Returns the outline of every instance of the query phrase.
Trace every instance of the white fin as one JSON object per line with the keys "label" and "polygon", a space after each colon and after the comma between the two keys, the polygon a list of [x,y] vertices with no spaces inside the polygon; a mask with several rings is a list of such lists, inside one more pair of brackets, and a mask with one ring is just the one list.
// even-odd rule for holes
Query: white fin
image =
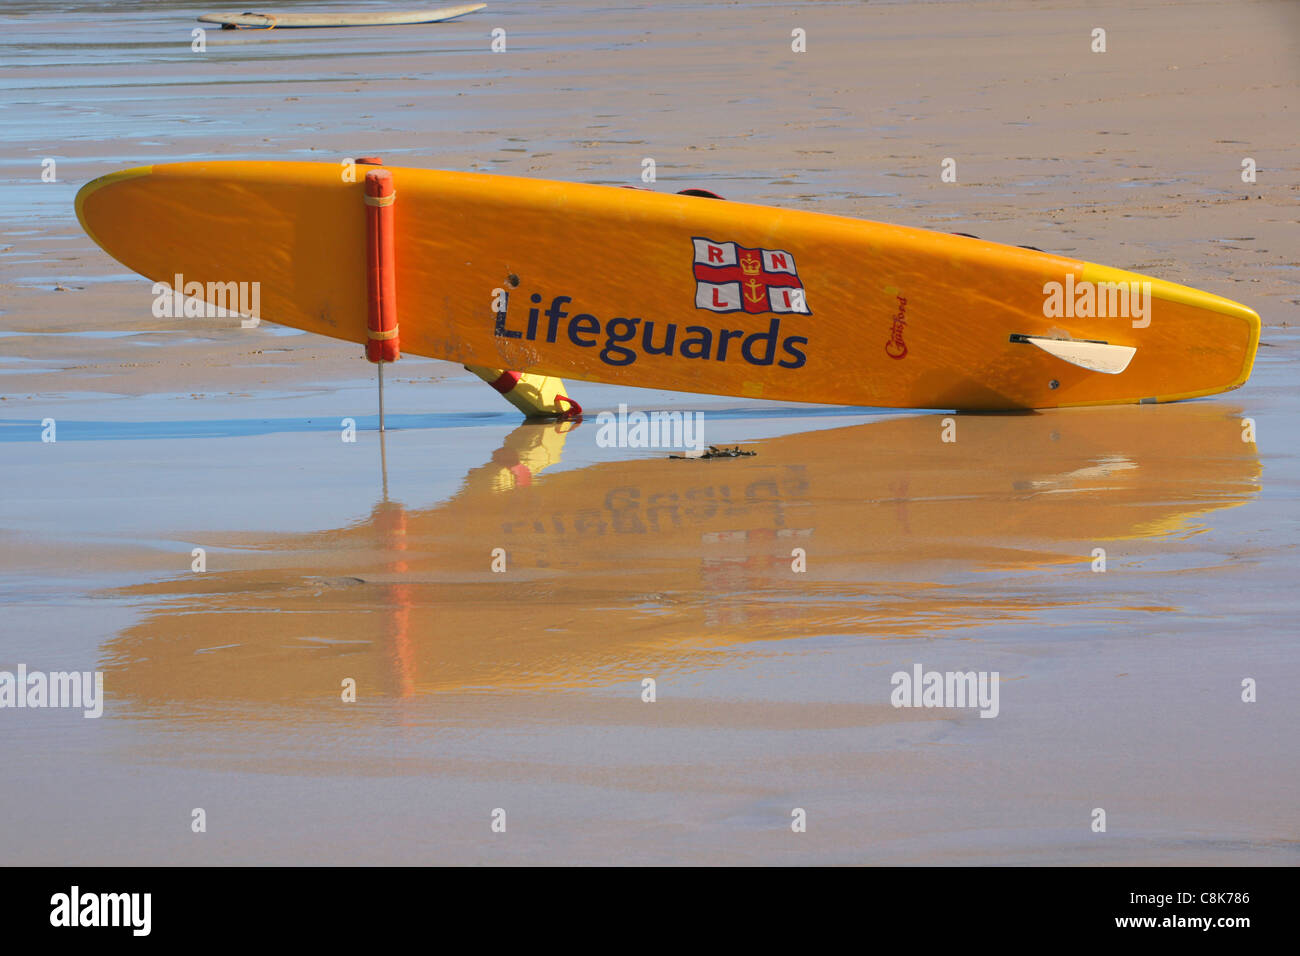
{"label": "white fin", "polygon": [[1049,479],[1028,481],[1028,486],[1037,491],[1052,493],[1095,492],[1097,489],[1095,485],[1082,488],[1069,486],[1111,478],[1117,472],[1138,469],[1138,464],[1122,456],[1110,456],[1098,460],[1097,464],[1081,468]]}
{"label": "white fin", "polygon": [[1136,348],[1089,341],[1081,341],[1024,336],[1022,341],[1032,344],[1046,352],[1074,365],[1090,370],[1107,374],[1119,374],[1127,368],[1136,352]]}

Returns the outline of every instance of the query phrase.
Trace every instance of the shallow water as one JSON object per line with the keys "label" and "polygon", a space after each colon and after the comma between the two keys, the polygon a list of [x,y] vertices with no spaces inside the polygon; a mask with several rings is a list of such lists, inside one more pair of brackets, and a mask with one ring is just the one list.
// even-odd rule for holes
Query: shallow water
{"label": "shallow water", "polygon": [[[1114,5],[1110,59],[1072,59],[1078,32],[1055,11],[1021,3],[756,5],[623,9],[579,3],[505,4],[437,28],[257,35],[212,33],[204,59],[187,50],[194,17],[209,4],[32,3],[0,17],[0,135],[9,146],[0,173],[0,668],[102,670],[107,700],[97,721],[72,710],[0,710],[0,858],[15,863],[1297,863],[1297,828],[1295,574],[1299,486],[1293,137],[1268,119],[1294,98],[1295,58],[1285,5],[1261,4],[1254,19],[1185,4],[1174,32],[1163,4]],[[378,434],[373,378],[353,346],[279,329],[152,317],[150,282],[128,279],[77,230],[69,201],[78,184],[122,165],[187,158],[340,158],[363,150],[422,165],[632,184],[646,154],[659,158],[663,189],[705,184],[726,196],[963,231],[1139,268],[1239,299],[1261,311],[1266,325],[1253,379],[1241,391],[1196,402],[1013,415],[960,415],[784,405],[569,383],[590,416],[578,426],[526,425],[480,381],[447,364],[406,358],[388,373],[387,434]],[[595,414],[619,407],[703,412],[705,442],[757,451],[753,458],[673,460],[682,449],[603,448]],[[998,712],[891,706],[891,677],[922,669],[1000,673]],[[811,31],[808,60],[785,57],[793,17]],[[1244,142],[1267,173],[1249,189],[1236,178]],[[938,182],[939,158],[959,155],[962,185]],[[506,25],[514,54],[487,53],[488,31]],[[59,183],[38,181],[44,156],[58,157]],[[1241,77],[1249,78],[1257,109],[1241,110]],[[207,833],[190,832],[193,808],[207,810]],[[808,812],[807,833],[790,831],[794,808]],[[497,807],[509,815],[505,835],[488,828]]]}

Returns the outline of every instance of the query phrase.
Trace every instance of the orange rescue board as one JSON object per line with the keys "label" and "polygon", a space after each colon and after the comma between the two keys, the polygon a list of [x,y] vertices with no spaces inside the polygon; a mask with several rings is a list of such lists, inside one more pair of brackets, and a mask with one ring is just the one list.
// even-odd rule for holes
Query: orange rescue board
{"label": "orange rescue board", "polygon": [[[402,350],[437,359],[631,386],[779,400],[871,406],[995,410],[1179,400],[1228,391],[1249,379],[1261,323],[1252,309],[1206,292],[1061,256],[943,233],[794,210],[629,189],[479,174],[389,167],[397,192],[395,234]],[[257,282],[261,319],[359,343],[367,342],[365,169],[349,183],[337,163],[220,161],[170,164],[125,170],[90,182],[77,195],[77,214],[88,234],[117,261],[157,282],[201,282],[206,300],[218,303],[224,282]]]}

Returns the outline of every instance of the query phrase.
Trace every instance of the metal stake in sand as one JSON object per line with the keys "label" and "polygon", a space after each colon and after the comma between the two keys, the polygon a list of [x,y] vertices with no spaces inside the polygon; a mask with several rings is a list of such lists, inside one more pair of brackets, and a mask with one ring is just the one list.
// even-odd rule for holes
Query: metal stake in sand
{"label": "metal stake in sand", "polygon": [[[378,366],[379,412],[379,426],[381,433],[385,429],[383,383],[383,363],[396,361],[400,356],[397,313],[394,230],[394,212],[395,190],[391,172],[384,169],[368,170],[365,176],[367,280],[368,315],[366,357]],[[377,158],[368,158],[359,162],[378,162]]]}
{"label": "metal stake in sand", "polygon": [[379,438],[381,455],[381,467],[382,499],[384,503],[388,502],[389,498],[388,475],[386,457],[386,434],[381,427]]}

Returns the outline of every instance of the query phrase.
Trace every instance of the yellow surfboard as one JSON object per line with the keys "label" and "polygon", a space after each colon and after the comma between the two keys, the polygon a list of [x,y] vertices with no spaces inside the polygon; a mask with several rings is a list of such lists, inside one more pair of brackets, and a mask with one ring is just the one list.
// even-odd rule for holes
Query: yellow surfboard
{"label": "yellow surfboard", "polygon": [[[643,190],[388,166],[394,176],[398,310],[402,351],[460,363],[641,387],[780,400],[871,406],[988,410],[1172,401],[1228,391],[1248,380],[1258,342],[1260,317],[1237,302],[1170,282],[1047,253],[954,235],[815,213]],[[75,199],[81,225],[103,249],[133,271],[218,306],[229,302],[234,290],[252,289],[261,319],[359,343],[367,340],[364,168],[328,163],[222,161],[158,165],[117,172],[86,184]]]}

